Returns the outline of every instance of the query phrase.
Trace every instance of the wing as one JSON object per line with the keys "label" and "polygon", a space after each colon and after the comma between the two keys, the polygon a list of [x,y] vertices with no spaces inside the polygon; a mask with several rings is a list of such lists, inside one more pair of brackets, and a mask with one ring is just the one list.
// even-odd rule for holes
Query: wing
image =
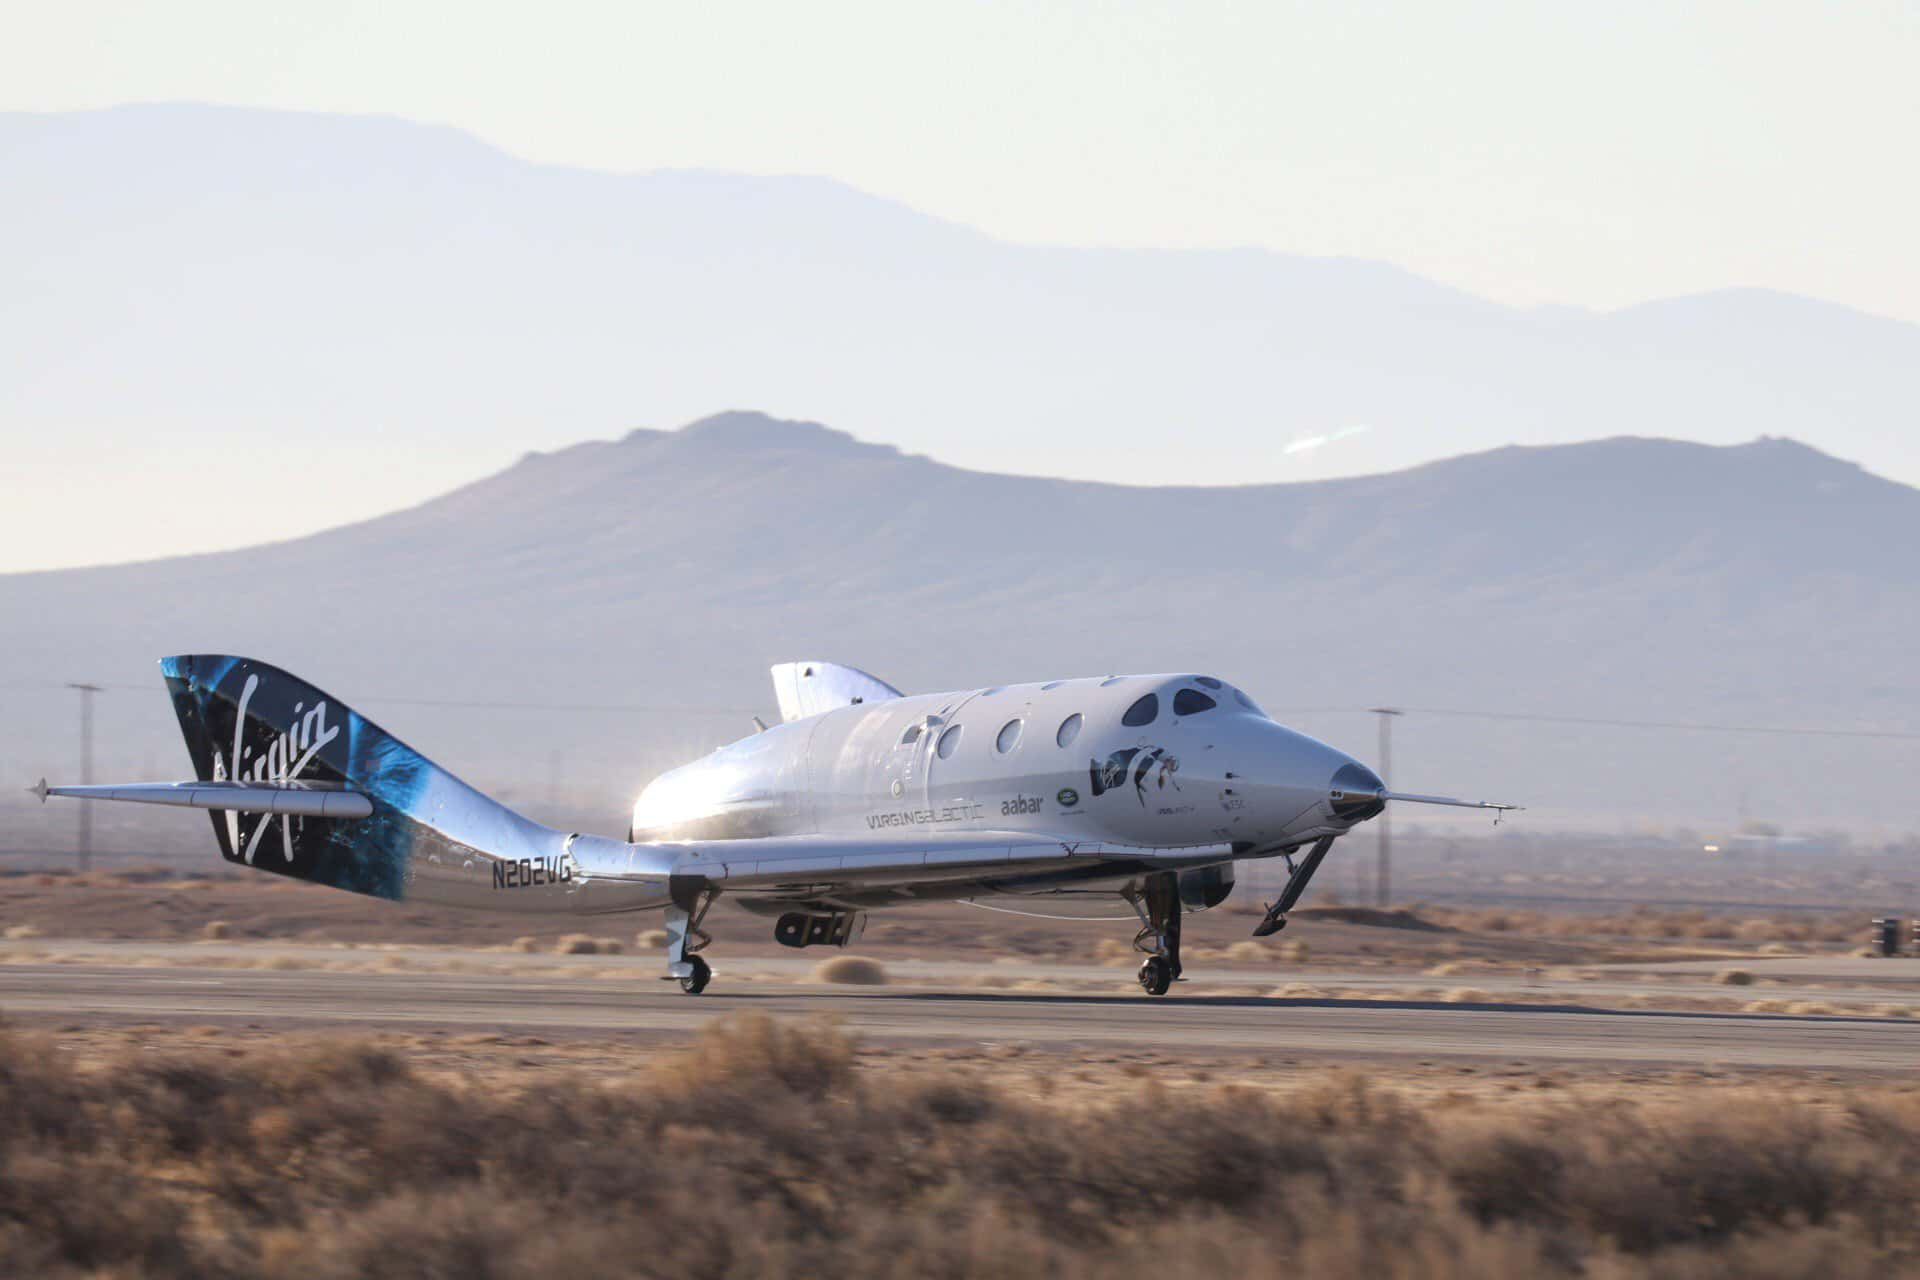
{"label": "wing", "polygon": [[1146,869],[1160,870],[1217,863],[1232,857],[1226,845],[1167,850],[1051,836],[1033,832],[971,832],[959,833],[904,833],[885,837],[843,836],[773,837],[654,846],[671,857],[671,875],[698,879],[726,894],[784,902],[829,901],[845,905],[874,906],[917,899],[955,897],[988,890],[1043,889],[1049,885],[1124,879]]}
{"label": "wing", "polygon": [[342,786],[316,782],[267,783],[218,781],[51,786],[43,779],[29,790],[43,801],[49,796],[140,803],[211,810],[289,816],[359,819],[369,817],[374,810],[368,796]]}

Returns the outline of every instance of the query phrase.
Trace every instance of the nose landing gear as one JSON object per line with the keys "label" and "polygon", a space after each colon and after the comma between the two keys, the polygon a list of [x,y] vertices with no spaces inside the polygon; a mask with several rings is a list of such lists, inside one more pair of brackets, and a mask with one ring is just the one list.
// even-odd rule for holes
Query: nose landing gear
{"label": "nose landing gear", "polygon": [[1134,947],[1148,954],[1137,975],[1144,992],[1153,996],[1164,995],[1181,976],[1180,941],[1182,915],[1177,875],[1169,871],[1146,876],[1144,888],[1127,893],[1127,899],[1141,919],[1143,926],[1134,939]]}
{"label": "nose landing gear", "polygon": [[1297,902],[1332,846],[1335,837],[1327,836],[1318,840],[1301,864],[1295,866],[1291,850],[1282,854],[1289,869],[1288,880],[1278,901],[1267,908],[1261,922],[1253,931],[1253,936],[1258,938],[1270,936],[1286,927],[1288,913]]}

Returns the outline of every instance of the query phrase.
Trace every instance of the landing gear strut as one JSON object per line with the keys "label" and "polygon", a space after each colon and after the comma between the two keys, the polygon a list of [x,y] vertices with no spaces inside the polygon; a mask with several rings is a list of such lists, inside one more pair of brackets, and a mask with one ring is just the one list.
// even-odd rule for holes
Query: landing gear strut
{"label": "landing gear strut", "polygon": [[1138,981],[1148,995],[1163,996],[1181,975],[1180,944],[1182,914],[1177,875],[1170,872],[1149,874],[1142,890],[1128,892],[1127,899],[1142,920],[1142,927],[1134,940],[1135,948],[1148,954],[1138,973]]}
{"label": "landing gear strut", "polygon": [[1278,901],[1267,908],[1262,920],[1253,932],[1253,937],[1268,937],[1286,927],[1288,913],[1297,902],[1325,858],[1336,837],[1327,836],[1318,840],[1301,864],[1294,865],[1291,850],[1283,855],[1289,868],[1289,878]]}
{"label": "landing gear strut", "polygon": [[697,953],[711,943],[712,939],[700,926],[717,894],[698,878],[675,876],[670,881],[672,904],[665,911],[665,925],[668,935],[666,979],[677,980],[686,994],[697,995],[704,991],[712,977],[711,967]]}

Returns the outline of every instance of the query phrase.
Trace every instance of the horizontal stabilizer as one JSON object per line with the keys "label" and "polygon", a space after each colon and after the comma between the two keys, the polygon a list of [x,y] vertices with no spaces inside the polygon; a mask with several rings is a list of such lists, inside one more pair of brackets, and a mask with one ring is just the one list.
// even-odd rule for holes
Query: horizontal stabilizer
{"label": "horizontal stabilizer", "polygon": [[852,705],[880,702],[901,697],[901,693],[877,678],[852,667],[817,660],[778,664],[770,668],[783,721],[789,722]]}
{"label": "horizontal stabilizer", "polygon": [[61,786],[49,786],[44,779],[31,790],[44,801],[49,796],[129,802],[259,814],[336,819],[362,819],[371,816],[373,807],[369,797],[359,792],[336,787],[222,781]]}
{"label": "horizontal stabilizer", "polygon": [[1471,801],[1448,797],[1395,792],[1382,789],[1376,794],[1382,800],[1501,811],[1521,811],[1522,806],[1497,802]]}

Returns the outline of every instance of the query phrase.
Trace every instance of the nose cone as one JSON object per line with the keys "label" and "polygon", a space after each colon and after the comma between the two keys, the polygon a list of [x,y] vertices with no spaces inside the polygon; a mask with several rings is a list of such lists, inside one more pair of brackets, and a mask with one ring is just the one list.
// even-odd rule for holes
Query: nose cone
{"label": "nose cone", "polygon": [[1334,771],[1329,784],[1329,802],[1335,818],[1351,825],[1370,819],[1383,811],[1385,804],[1378,794],[1385,789],[1382,781],[1374,772],[1355,761],[1350,760]]}

